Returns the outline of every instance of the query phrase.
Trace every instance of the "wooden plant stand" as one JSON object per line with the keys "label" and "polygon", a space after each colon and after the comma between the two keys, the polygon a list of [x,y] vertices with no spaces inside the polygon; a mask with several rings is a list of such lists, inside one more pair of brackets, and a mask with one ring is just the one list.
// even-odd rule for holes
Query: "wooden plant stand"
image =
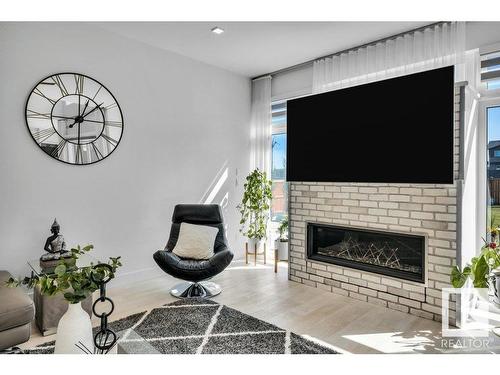
{"label": "wooden plant stand", "polygon": [[256,266],[257,262],[257,255],[263,255],[264,260],[264,264],[266,264],[266,244],[264,241],[263,248],[263,252],[259,253],[257,251],[257,244],[255,244],[254,253],[250,253],[249,252],[249,246],[247,241],[245,245],[246,247],[245,251],[246,259],[246,264],[248,264],[248,260],[249,254],[251,255],[253,254],[254,256],[254,263]]}

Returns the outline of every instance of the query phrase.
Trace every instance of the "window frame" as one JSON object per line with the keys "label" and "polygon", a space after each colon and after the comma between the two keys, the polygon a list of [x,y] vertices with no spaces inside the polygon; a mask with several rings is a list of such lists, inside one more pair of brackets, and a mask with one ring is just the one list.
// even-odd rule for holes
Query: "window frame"
{"label": "window frame", "polygon": [[[488,89],[486,80],[483,81],[481,78],[481,73],[484,73],[483,69],[480,64],[479,69],[479,84],[478,89],[482,96],[488,99],[490,98],[494,100],[495,99],[500,96],[500,88],[494,89]],[[488,56],[495,55],[500,53],[500,43],[495,43],[489,45],[481,46],[479,50],[480,61],[487,60]]]}
{"label": "window frame", "polygon": [[487,229],[490,224],[490,219],[488,214],[488,210],[490,206],[488,190],[489,186],[488,177],[488,161],[489,157],[488,142],[488,119],[487,114],[488,108],[495,107],[500,107],[500,95],[493,97],[482,97],[479,105],[478,130],[479,128],[478,139],[479,152],[478,163],[478,179],[477,183],[478,188],[477,215],[477,233],[483,234],[487,233]]}
{"label": "window frame", "polygon": [[[271,120],[272,121],[274,113],[280,113],[284,112],[285,116],[285,122],[275,127],[271,121],[271,134],[271,138],[276,135],[280,135],[282,134],[287,135],[287,125],[286,121],[287,105],[287,100],[278,100],[271,102]],[[272,143],[271,145],[271,174],[270,178],[273,183],[275,181],[284,182],[284,193],[287,204],[285,214],[288,215],[289,211],[289,194],[286,176],[283,180],[279,179],[273,180],[272,177],[273,158],[273,154]],[[274,112],[273,111],[273,106],[278,106],[283,105],[284,109]],[[271,206],[271,222],[277,224],[280,222],[272,220],[272,203]],[[285,166],[285,174],[286,172],[286,164]]]}
{"label": "window frame", "polygon": [[[278,113],[285,112],[286,115],[287,109],[287,100],[278,100],[280,101],[275,101],[271,102],[271,121],[272,121],[273,118],[273,113]],[[271,135],[286,133],[287,128],[286,124],[286,120],[283,125],[277,126],[273,126],[272,122],[271,123]],[[284,110],[273,112],[273,106],[282,105],[284,104]]]}
{"label": "window frame", "polygon": [[[286,147],[286,138],[287,134],[285,130],[284,132],[274,133],[271,134],[272,143],[275,136],[285,136],[285,149]],[[273,148],[273,143],[271,146],[271,181],[273,178],[273,169],[274,165]],[[284,181],[286,182],[286,160],[285,162],[285,177],[283,180]],[[282,179],[276,179],[277,181],[281,181]],[[285,152],[285,156],[286,158],[286,154]]]}

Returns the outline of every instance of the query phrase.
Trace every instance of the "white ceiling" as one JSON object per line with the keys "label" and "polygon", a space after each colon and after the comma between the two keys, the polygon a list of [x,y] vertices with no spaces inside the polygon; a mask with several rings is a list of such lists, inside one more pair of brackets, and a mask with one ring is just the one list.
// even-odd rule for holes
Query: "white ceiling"
{"label": "white ceiling", "polygon": [[[171,51],[249,77],[253,77],[293,65],[331,53],[359,45],[425,25],[431,22],[117,22],[115,23],[98,23],[102,28],[126,37],[163,49]],[[209,30],[215,26],[222,27],[226,32],[217,36]]]}

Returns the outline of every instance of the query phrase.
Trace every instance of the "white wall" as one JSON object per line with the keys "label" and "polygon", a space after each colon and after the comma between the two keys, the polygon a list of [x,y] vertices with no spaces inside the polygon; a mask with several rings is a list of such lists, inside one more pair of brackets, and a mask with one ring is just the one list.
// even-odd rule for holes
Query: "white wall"
{"label": "white wall", "polygon": [[[236,206],[241,195],[241,182],[248,170],[250,83],[247,78],[165,51],[118,36],[90,24],[0,23],[0,176],[0,269],[7,269],[17,275],[27,271],[26,259],[40,257],[52,220],[57,217],[69,245],[92,243],[96,246],[95,254],[101,257],[122,255],[124,265],[122,274],[156,268],[152,256],[154,251],[164,247],[168,237],[173,206],[178,203],[196,203],[210,195],[209,189],[218,183],[216,177],[228,175],[213,201],[218,204],[226,197],[225,216],[228,228],[228,238],[238,257],[242,254]],[[102,82],[117,98],[124,115],[124,135],[117,149],[109,158],[91,166],[70,166],[46,156],[33,141],[26,127],[24,116],[25,102],[34,84],[44,77],[57,72],[81,72]]]}

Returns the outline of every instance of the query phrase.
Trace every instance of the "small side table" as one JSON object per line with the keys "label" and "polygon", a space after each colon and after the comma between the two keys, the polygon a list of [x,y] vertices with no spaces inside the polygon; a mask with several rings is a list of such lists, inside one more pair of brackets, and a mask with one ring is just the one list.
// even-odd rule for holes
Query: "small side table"
{"label": "small side table", "polygon": [[[33,292],[33,296],[35,307],[35,322],[41,333],[44,336],[55,334],[57,330],[57,326],[60,319],[68,309],[68,302],[64,299],[63,295],[46,296],[41,293],[40,286],[36,286]],[[27,261],[33,275],[41,276],[45,274],[49,274],[54,270],[44,269],[41,267],[39,258]],[[87,254],[80,256],[77,262],[77,267],[84,267],[93,264],[100,263],[97,259]],[[92,314],[92,296],[90,296],[82,301],[82,308],[88,313],[91,318]]]}
{"label": "small side table", "polygon": [[248,258],[249,254],[254,254],[254,263],[256,266],[257,262],[257,255],[263,255],[264,263],[265,265],[266,263],[266,244],[264,241],[263,248],[263,252],[259,253],[258,254],[257,248],[257,244],[255,244],[254,251],[254,253],[250,253],[249,251],[249,247],[248,242],[245,243],[246,247],[245,251],[246,259],[246,264],[248,264]]}
{"label": "small side table", "polygon": [[[64,315],[68,308],[68,303],[61,294],[50,296],[43,295],[40,290],[40,286],[35,286],[34,291],[35,317],[35,321],[40,333],[44,336],[55,334],[57,331],[57,326],[61,317]],[[82,301],[82,309],[88,313],[91,318],[92,314],[92,296],[90,296]]]}

